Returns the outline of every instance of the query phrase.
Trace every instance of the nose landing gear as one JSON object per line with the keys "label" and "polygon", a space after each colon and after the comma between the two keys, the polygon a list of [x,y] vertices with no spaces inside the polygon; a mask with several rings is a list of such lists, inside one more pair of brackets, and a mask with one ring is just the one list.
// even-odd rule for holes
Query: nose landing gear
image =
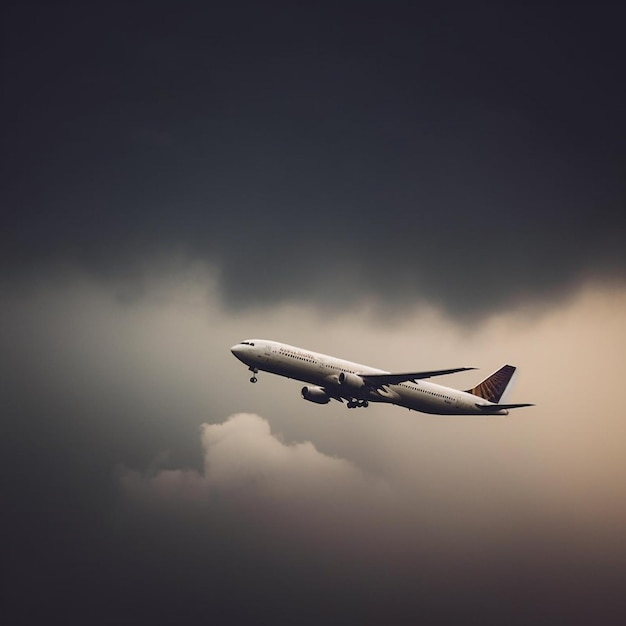
{"label": "nose landing gear", "polygon": [[258,368],[253,367],[249,367],[249,369],[253,374],[249,381],[252,383],[256,383],[258,379],[257,379],[256,375],[258,372]]}

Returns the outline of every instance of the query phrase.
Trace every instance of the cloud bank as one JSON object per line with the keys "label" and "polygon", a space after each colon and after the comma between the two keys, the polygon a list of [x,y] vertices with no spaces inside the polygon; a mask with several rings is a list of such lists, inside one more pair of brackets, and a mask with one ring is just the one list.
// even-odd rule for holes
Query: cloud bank
{"label": "cloud bank", "polygon": [[[2,472],[10,541],[5,551],[8,612],[27,624],[55,613],[70,622],[110,623],[123,613],[136,621],[205,623],[208,615],[221,623],[264,622],[415,623],[451,624],[470,614],[488,623],[623,622],[622,585],[625,570],[624,425],[617,394],[623,377],[625,291],[588,289],[557,309],[496,315],[470,331],[431,309],[382,326],[366,311],[329,317],[304,306],[233,314],[207,295],[208,277],[179,275],[150,285],[142,298],[127,299],[89,279],[2,293],[0,366],[4,403]],[[234,342],[257,334],[394,370],[470,364],[493,369],[508,359],[522,368],[514,399],[537,402],[536,408],[501,419],[439,418],[376,405],[357,414],[332,404],[324,408],[301,401],[296,383],[267,375],[251,386],[246,371],[227,351]],[[475,371],[447,381],[461,389],[475,381]]]}

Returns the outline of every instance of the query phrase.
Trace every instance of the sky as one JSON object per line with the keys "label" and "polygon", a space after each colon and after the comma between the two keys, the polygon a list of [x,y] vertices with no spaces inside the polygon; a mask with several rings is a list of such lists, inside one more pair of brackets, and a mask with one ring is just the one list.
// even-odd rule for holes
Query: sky
{"label": "sky", "polygon": [[[626,418],[620,392],[626,372],[625,129],[623,10],[615,5],[463,6],[450,3],[416,8],[393,3],[321,6],[238,2],[223,7],[191,2],[118,5],[10,3],[2,9],[3,227],[0,232],[0,387],[2,399],[3,602],[14,624],[38,624],[54,616],[68,623],[202,623],[457,624],[460,620],[490,624],[622,624],[626,618],[622,584],[626,573]],[[521,369],[511,401],[537,403],[503,418],[440,417],[379,405],[351,412],[336,402],[322,407],[302,400],[298,383],[261,373],[256,386],[228,348],[254,336],[278,340],[392,371],[476,366],[439,382],[464,390],[508,361]]]}

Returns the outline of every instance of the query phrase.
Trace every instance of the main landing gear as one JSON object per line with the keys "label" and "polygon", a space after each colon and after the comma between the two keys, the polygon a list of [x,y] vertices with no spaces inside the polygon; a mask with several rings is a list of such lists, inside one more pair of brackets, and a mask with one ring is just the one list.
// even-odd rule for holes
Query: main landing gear
{"label": "main landing gear", "polygon": [[252,383],[256,383],[258,379],[257,379],[256,375],[258,372],[258,368],[253,367],[249,367],[249,370],[254,373],[250,379],[251,384]]}
{"label": "main landing gear", "polygon": [[347,404],[348,409],[357,408],[366,408],[369,406],[369,402],[366,400],[350,400]]}

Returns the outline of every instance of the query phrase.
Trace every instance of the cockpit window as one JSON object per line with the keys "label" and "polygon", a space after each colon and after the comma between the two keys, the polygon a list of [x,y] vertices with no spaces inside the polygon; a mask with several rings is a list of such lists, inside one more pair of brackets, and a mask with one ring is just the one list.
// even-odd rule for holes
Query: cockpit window
{"label": "cockpit window", "polygon": [[249,341],[242,341],[241,344],[246,345],[254,346],[254,343]]}

